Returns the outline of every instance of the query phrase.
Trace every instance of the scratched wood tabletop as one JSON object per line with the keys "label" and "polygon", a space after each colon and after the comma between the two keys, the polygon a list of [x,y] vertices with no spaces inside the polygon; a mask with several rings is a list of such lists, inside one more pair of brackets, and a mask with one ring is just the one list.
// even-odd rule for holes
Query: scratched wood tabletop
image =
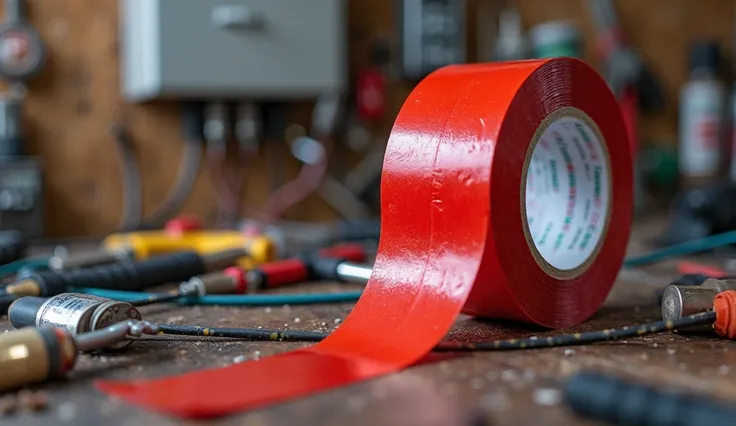
{"label": "scratched wood tabletop", "polygon": [[[736,348],[733,343],[703,333],[677,334],[668,333],[623,341],[578,347],[476,354],[418,366],[383,378],[256,411],[207,423],[229,425],[318,425],[322,426],[399,425],[445,426],[496,425],[598,425],[571,414],[560,399],[560,387],[568,375],[582,369],[592,369],[630,377],[670,389],[687,390],[736,403]],[[137,409],[105,396],[92,387],[94,379],[130,379],[158,377],[261,358],[305,345],[300,343],[256,342],[165,336],[138,341],[125,352],[114,355],[83,355],[67,381],[31,387],[49,400],[46,409],[35,413],[24,411],[0,418],[0,423],[9,426],[62,424],[85,425],[175,425],[181,422]],[[141,308],[145,318],[160,322],[220,326],[250,326],[331,331],[350,313],[352,303],[314,306],[258,308],[152,306]],[[677,276],[673,261],[645,269],[623,271],[605,305],[594,318],[574,330],[590,330],[628,325],[660,319],[657,292]],[[493,339],[550,333],[529,326],[461,318],[450,334],[455,339]],[[629,251],[634,254],[648,249],[644,242],[660,228],[659,223],[637,224]],[[336,291],[346,286],[333,283],[313,283],[297,286],[301,291]],[[0,330],[9,330],[9,325],[4,318],[0,323]]]}

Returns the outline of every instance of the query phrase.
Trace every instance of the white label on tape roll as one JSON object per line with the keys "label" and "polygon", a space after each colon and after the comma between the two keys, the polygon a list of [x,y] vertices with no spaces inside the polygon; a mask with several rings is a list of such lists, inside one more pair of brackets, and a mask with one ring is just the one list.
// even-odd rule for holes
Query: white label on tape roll
{"label": "white label on tape roll", "polygon": [[526,224],[534,246],[541,257],[550,266],[561,271],[570,271],[582,266],[594,253],[604,233],[610,206],[610,167],[605,147],[597,132],[583,119],[568,115],[563,115],[549,123],[536,141],[528,168],[525,195]]}

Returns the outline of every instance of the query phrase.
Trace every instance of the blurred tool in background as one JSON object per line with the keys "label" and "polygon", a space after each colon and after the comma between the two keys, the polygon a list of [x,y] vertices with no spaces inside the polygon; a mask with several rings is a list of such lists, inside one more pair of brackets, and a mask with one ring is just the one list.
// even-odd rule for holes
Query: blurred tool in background
{"label": "blurred tool in background", "polygon": [[43,192],[43,167],[39,159],[28,155],[27,144],[23,130],[23,103],[27,90],[26,83],[42,69],[45,61],[45,47],[37,31],[25,21],[26,4],[24,0],[4,0],[5,20],[0,26],[0,77],[9,85],[9,92],[0,95],[0,229],[15,229],[21,231],[27,237],[41,237],[44,231]]}

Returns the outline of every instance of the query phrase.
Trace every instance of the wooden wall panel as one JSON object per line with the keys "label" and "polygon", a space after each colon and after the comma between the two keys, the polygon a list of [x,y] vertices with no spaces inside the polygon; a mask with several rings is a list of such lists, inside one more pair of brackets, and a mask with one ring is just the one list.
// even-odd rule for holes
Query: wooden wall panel
{"label": "wooden wall panel", "polygon": [[[117,0],[29,0],[32,22],[40,31],[49,48],[50,60],[44,72],[32,82],[27,107],[27,125],[31,151],[44,159],[47,170],[47,226],[50,236],[95,235],[114,230],[118,222],[122,203],[118,161],[114,142],[107,132],[111,123],[123,119],[132,131],[143,175],[145,211],[151,211],[168,190],[176,172],[182,145],[177,107],[171,104],[127,105],[119,98]],[[734,2],[729,0],[620,0],[616,2],[627,36],[661,78],[669,98],[668,111],[644,122],[643,132],[646,139],[675,141],[677,91],[686,77],[686,45],[695,36],[715,36],[729,49],[732,43]],[[394,37],[394,2],[387,0],[349,0],[350,61],[353,72],[366,62],[369,43],[374,36]],[[526,26],[553,19],[575,19],[585,32],[588,56],[592,61],[594,27],[589,19],[584,0],[515,0]],[[207,176],[202,172],[197,186],[184,211],[209,219],[213,218],[215,210],[214,196]],[[260,162],[248,175],[246,190],[248,201],[254,203],[262,201],[269,190],[266,162]],[[290,218],[320,220],[335,216],[318,197],[313,197],[289,214]],[[391,92],[393,110],[398,108],[409,88],[396,85]],[[470,0],[470,15],[474,19],[480,2],[495,0]],[[293,174],[297,167],[291,160],[285,167],[287,174]],[[470,49],[475,47],[474,20],[469,40]],[[304,107],[295,117],[308,117],[308,107]],[[391,124],[389,119],[382,130],[387,131]]]}

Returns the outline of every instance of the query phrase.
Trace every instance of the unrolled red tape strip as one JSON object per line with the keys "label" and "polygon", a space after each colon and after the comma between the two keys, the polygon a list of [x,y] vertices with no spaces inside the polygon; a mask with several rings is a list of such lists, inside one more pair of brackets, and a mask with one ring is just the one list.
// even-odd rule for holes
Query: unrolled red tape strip
{"label": "unrolled red tape strip", "polygon": [[[590,67],[575,59],[552,59],[548,60],[446,67],[430,75],[413,90],[397,117],[385,155],[381,188],[382,232],[373,274],[359,302],[338,330],[320,344],[256,361],[156,380],[98,383],[99,389],[139,406],[178,417],[212,417],[252,409],[394,372],[411,365],[428,353],[444,336],[460,312],[523,321],[556,328],[571,326],[587,319],[603,304],[622,262],[630,228],[632,171],[629,144],[618,104],[604,82]],[[575,155],[585,156],[571,145],[566,158],[563,151],[531,162],[530,170],[562,158],[573,159],[567,170],[579,173],[574,183],[564,169],[551,182],[567,182],[564,192],[570,197],[570,212],[590,218],[590,210],[578,210],[580,201],[593,208],[601,203],[599,191],[603,191],[603,206],[610,206],[610,214],[594,220],[591,225],[606,228],[596,251],[577,277],[547,273],[532,253],[522,224],[528,211],[522,203],[534,198],[521,196],[537,183],[522,178],[531,140],[540,124],[569,111],[583,112],[596,124],[608,151],[588,152],[591,158],[610,158],[610,176],[582,181],[583,168],[589,169],[592,163],[575,163]],[[576,122],[569,121],[557,129],[563,133]],[[572,247],[582,241],[560,239]],[[589,191],[595,181],[595,194]]]}

